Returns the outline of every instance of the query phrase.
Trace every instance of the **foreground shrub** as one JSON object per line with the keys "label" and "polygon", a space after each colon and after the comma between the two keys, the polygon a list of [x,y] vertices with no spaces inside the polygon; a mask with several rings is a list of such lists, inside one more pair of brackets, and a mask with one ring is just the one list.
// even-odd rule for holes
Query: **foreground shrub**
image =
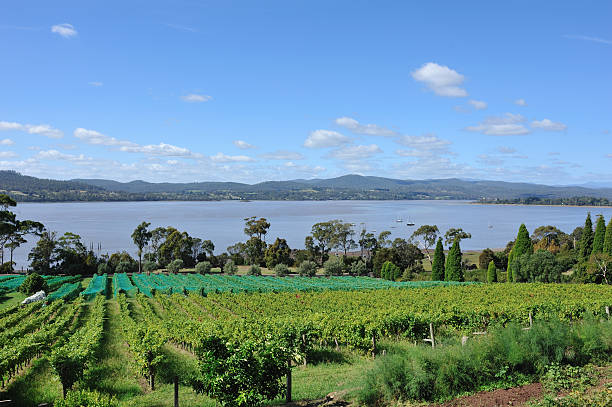
{"label": "foreground shrub", "polygon": [[195,270],[198,274],[207,274],[211,272],[212,267],[211,263],[207,261],[196,263]]}
{"label": "foreground shrub", "polygon": [[341,258],[337,256],[331,256],[324,264],[324,271],[326,276],[335,276],[342,275],[344,270],[344,264]]}
{"label": "foreground shrub", "polygon": [[261,267],[258,265],[254,264],[250,266],[247,273],[249,275],[256,276],[260,276],[262,275],[261,271]]}
{"label": "foreground shrub", "polygon": [[174,260],[168,264],[167,268],[169,272],[174,273],[178,273],[183,266],[184,264],[182,260],[180,259],[176,259]]}
{"label": "foreground shrub", "polygon": [[511,386],[523,383],[528,380],[538,378],[545,374],[551,365],[570,365],[579,366],[592,361],[610,360],[612,356],[612,321],[601,322],[594,320],[585,320],[573,326],[554,321],[537,323],[529,330],[525,331],[521,326],[515,325],[491,331],[486,336],[469,340],[464,347],[459,344],[440,347],[435,349],[419,346],[379,358],[372,369],[366,374],[365,383],[359,397],[364,405],[376,405],[404,400],[415,400],[434,401],[447,399],[461,393],[474,391],[484,386],[498,385]]}
{"label": "foreground shrub", "polygon": [[355,262],[351,265],[350,272],[351,275],[356,276],[363,276],[367,274],[368,270],[366,264],[360,259],[359,261]]}
{"label": "foreground shrub", "polygon": [[275,275],[278,277],[283,277],[288,275],[289,273],[289,269],[287,265],[280,263],[282,264],[277,264],[274,268]]}
{"label": "foreground shrub", "polygon": [[19,286],[18,291],[23,293],[27,295],[30,295],[42,290],[46,293],[48,293],[49,288],[47,283],[42,276],[36,273],[31,273],[33,274],[28,275],[21,285]]}
{"label": "foreground shrub", "polygon": [[144,272],[151,272],[156,270],[159,268],[156,262],[150,261],[145,261],[142,267]]}
{"label": "foreground shrub", "polygon": [[66,398],[65,399],[61,398],[56,399],[53,404],[56,407],[117,407],[119,404],[115,397],[102,394],[96,391],[86,390],[75,390],[67,393]]}
{"label": "foreground shrub", "polygon": [[299,275],[302,276],[308,276],[310,277],[315,276],[318,268],[316,263],[312,261],[308,260],[306,260],[301,263],[300,264],[297,269]]}
{"label": "foreground shrub", "polygon": [[232,261],[231,259],[227,261],[223,267],[223,272],[229,275],[233,275],[237,273],[238,268],[233,260]]}
{"label": "foreground shrub", "polygon": [[115,272],[120,273],[127,273],[136,272],[137,270],[137,264],[132,263],[127,261],[122,261],[117,264],[117,265],[115,269]]}

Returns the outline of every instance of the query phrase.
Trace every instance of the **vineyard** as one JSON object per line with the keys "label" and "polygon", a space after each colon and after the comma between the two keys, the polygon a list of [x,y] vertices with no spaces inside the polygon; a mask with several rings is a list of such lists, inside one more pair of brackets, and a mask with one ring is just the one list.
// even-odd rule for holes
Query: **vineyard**
{"label": "vineyard", "polygon": [[[44,303],[0,308],[0,398],[18,398],[23,385],[36,378],[45,383],[57,383],[52,395],[30,395],[29,401],[48,402],[61,395],[62,384],[66,389],[79,382],[119,397],[119,402],[147,406],[154,394],[169,398],[159,405],[171,405],[171,377],[179,377],[181,394],[193,405],[214,405],[204,396],[195,395],[189,386],[188,374],[175,366],[192,366],[203,338],[217,336],[236,344],[268,338],[281,341],[292,352],[294,364],[305,365],[296,370],[298,381],[294,386],[300,395],[300,369],[317,369],[315,361],[322,352],[347,352],[360,360],[369,360],[389,343],[400,341],[426,346],[433,329],[435,335],[469,335],[512,323],[528,328],[533,321],[557,320],[576,321],[588,315],[608,319],[612,303],[612,287],[603,285],[398,283],[363,277],[342,277],[320,278],[233,276],[182,274],[116,274],[111,278],[105,275],[92,278],[83,291],[81,281],[45,279],[56,288]],[[120,370],[125,381],[134,384],[129,392],[107,385],[95,384],[114,379]],[[122,360],[116,367],[97,370],[97,365],[113,364],[116,357]],[[0,282],[6,284],[19,277],[0,278]],[[101,376],[92,381],[87,379],[93,372]]]}

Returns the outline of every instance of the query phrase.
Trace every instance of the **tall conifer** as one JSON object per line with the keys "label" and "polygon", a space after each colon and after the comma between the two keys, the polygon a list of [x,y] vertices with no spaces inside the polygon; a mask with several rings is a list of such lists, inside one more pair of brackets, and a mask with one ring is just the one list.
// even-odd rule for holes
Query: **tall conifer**
{"label": "tall conifer", "polygon": [[599,215],[597,219],[595,231],[594,235],[593,240],[592,254],[600,253],[604,252],[603,251],[606,229],[605,221],[602,215]]}
{"label": "tall conifer", "polygon": [[490,261],[488,266],[487,273],[487,279],[488,283],[492,283],[497,282],[497,272],[494,261]]}
{"label": "tall conifer", "polygon": [[435,249],[432,266],[432,281],[443,281],[445,278],[445,258],[443,246],[441,238],[439,238]]}
{"label": "tall conifer", "polygon": [[521,224],[518,231],[517,238],[511,251],[508,258],[508,262],[509,264],[515,259],[524,254],[533,254],[533,244],[532,242],[525,224]]}
{"label": "tall conifer", "polygon": [[611,218],[606,228],[605,236],[604,241],[604,245],[603,252],[611,256],[612,256],[612,218]]}
{"label": "tall conifer", "polygon": [[461,262],[462,258],[462,255],[459,242],[459,239],[455,239],[446,259],[445,276],[445,281],[464,281],[464,279]]}
{"label": "tall conifer", "polygon": [[589,212],[585,221],[585,225],[584,226],[580,243],[580,255],[583,259],[589,257],[592,251],[593,247],[593,230],[591,216]]}

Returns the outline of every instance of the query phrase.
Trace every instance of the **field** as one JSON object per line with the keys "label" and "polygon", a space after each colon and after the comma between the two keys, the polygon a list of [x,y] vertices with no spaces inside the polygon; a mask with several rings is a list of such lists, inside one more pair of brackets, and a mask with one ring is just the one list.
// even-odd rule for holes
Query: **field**
{"label": "field", "polygon": [[[235,342],[268,337],[292,338],[296,351],[292,387],[294,399],[316,399],[334,391],[348,390],[348,397],[363,384],[363,376],[379,359],[371,356],[395,350],[432,347],[424,339],[430,338],[430,323],[437,343],[441,347],[449,339],[515,323],[528,328],[533,321],[561,320],[568,322],[590,315],[608,319],[606,308],[612,306],[612,287],[593,285],[513,284],[477,284],[432,286],[426,283],[394,283],[370,278],[294,278],[145,274],[129,276],[117,274],[111,277],[98,276],[80,283],[80,294],[59,298],[47,305],[35,304],[19,307],[14,304],[13,292],[5,293],[0,308],[0,374],[2,378],[0,399],[11,399],[24,406],[53,401],[62,394],[61,382],[53,366],[62,350],[81,355],[88,363],[83,377],[76,385],[115,395],[122,406],[173,406],[173,377],[178,375],[180,406],[215,406],[215,401],[193,392],[188,379],[198,371],[194,350],[202,338],[214,334]],[[138,362],[140,353],[156,348],[161,360],[156,368],[154,392]],[[139,333],[143,329],[154,334],[145,343]],[[69,286],[73,282],[64,282],[57,289],[72,293]]]}

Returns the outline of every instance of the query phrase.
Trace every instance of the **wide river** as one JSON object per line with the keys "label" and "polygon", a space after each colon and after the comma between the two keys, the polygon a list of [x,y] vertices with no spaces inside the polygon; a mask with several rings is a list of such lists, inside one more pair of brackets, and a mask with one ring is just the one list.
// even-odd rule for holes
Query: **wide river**
{"label": "wide river", "polygon": [[[227,247],[246,238],[243,232],[244,218],[254,216],[267,218],[271,225],[266,241],[271,242],[277,237],[285,238],[292,248],[303,248],[305,239],[314,223],[335,219],[355,224],[357,232],[364,226],[370,231],[390,230],[394,237],[408,238],[419,225],[435,223],[443,234],[449,227],[459,227],[472,234],[472,238],[461,242],[462,249],[502,248],[515,237],[520,224],[524,222],[530,232],[540,225],[554,225],[569,234],[576,226],[583,225],[587,212],[591,211],[594,223],[597,214],[603,214],[608,222],[612,213],[612,208],[532,206],[480,205],[462,201],[259,201],[245,202],[233,201],[211,202],[98,202],[76,203],[21,203],[15,209],[19,219],[29,219],[41,222],[49,229],[62,234],[68,231],[79,234],[88,246],[92,243],[96,249],[101,244],[101,253],[109,253],[126,250],[135,255],[136,250],[130,236],[135,227],[142,221],[151,222],[152,228],[160,226],[172,226],[195,237],[213,240],[217,253],[225,251]],[[16,250],[14,256],[19,268],[27,265],[27,254],[36,238],[29,237],[30,242]],[[414,222],[416,226],[406,226],[409,221]]]}

